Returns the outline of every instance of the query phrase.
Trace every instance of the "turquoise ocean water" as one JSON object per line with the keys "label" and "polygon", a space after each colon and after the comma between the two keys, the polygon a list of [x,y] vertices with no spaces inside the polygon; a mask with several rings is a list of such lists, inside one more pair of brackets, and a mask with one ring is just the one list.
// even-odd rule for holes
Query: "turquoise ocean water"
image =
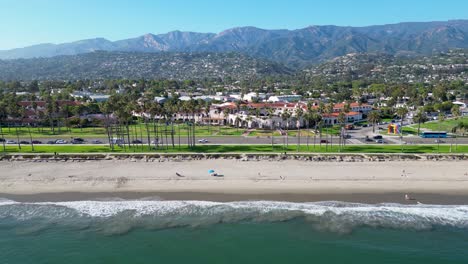
{"label": "turquoise ocean water", "polygon": [[371,205],[338,202],[296,203],[257,201],[224,203],[191,201],[91,201],[52,203],[19,203],[12,201],[0,200],[0,263],[14,264],[19,263],[199,263],[398,263],[468,263],[468,206],[448,206],[387,204]]}

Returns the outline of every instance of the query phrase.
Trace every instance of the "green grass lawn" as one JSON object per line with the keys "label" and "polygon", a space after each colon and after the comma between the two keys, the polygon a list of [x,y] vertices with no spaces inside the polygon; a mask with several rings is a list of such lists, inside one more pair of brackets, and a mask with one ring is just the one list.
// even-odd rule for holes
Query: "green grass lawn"
{"label": "green grass lawn", "polygon": [[[457,119],[448,119],[441,122],[437,121],[432,121],[421,124],[421,129],[436,131],[444,131],[451,132],[452,128],[456,126],[458,123],[463,122],[468,123],[468,118],[466,115],[465,117],[461,117]],[[419,124],[414,124],[410,126],[417,129],[418,125]]]}
{"label": "green grass lawn", "polygon": [[[70,138],[74,137],[85,138],[102,138],[107,136],[105,128],[99,127],[91,128],[93,127],[79,128],[67,128],[65,127],[55,128],[53,132],[52,129],[48,127],[42,127],[38,128],[31,128],[31,136],[34,138],[50,138],[63,137]],[[241,136],[244,130],[225,126],[217,127],[219,126],[196,126],[196,136]],[[27,127],[20,127],[17,129],[13,127],[11,128],[2,128],[0,134],[1,136],[3,131],[3,137],[9,139],[15,139],[17,135],[21,138],[29,138],[29,132]],[[129,125],[129,130],[131,134],[145,137],[147,133],[146,128],[144,124]],[[176,135],[187,136],[188,132],[188,126],[184,124],[174,125],[174,131]],[[171,132],[172,127],[159,124],[158,131],[164,131]],[[149,129],[152,135],[153,133],[153,126],[149,125]]]}
{"label": "green grass lawn", "polygon": [[[275,145],[273,149],[271,145],[198,145],[190,150],[186,145],[180,147],[176,146],[175,148],[169,147],[168,149],[162,148],[156,150],[150,149],[146,145],[133,147],[125,149],[118,147],[115,148],[114,153],[135,153],[144,152],[175,153],[179,152],[198,153],[268,153],[297,152],[297,145],[291,144],[287,148],[283,148],[283,145]],[[333,147],[322,144],[321,146],[317,144],[316,146],[310,145],[308,149],[306,145],[300,145],[299,152],[305,153],[309,152],[318,153],[334,152],[353,153],[402,153],[402,148],[400,145],[349,145],[345,147],[340,151],[339,147],[335,145]],[[34,152],[31,151],[31,146],[23,146],[20,151],[17,146],[6,146],[6,153],[51,153],[57,152],[60,153],[101,153],[112,152],[108,146],[91,146],[69,145],[59,145],[49,146],[37,145]],[[403,153],[438,153],[438,145],[405,145],[403,148]],[[461,145],[456,148],[454,144],[452,148],[452,153],[468,153],[468,145]],[[440,153],[450,153],[450,145],[440,145],[439,149]],[[4,150],[0,147],[0,153]]]}

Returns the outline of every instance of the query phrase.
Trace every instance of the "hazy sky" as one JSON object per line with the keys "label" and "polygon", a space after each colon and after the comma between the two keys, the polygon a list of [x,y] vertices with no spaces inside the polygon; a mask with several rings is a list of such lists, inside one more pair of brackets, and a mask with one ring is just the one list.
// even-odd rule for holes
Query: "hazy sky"
{"label": "hazy sky", "polygon": [[164,33],[175,30],[217,33],[225,29],[240,26],[253,26],[269,29],[277,29],[281,28],[292,29],[302,28],[311,25],[341,25],[360,26],[411,21],[425,21],[459,19],[468,19],[468,1],[464,0],[216,0],[93,0],[0,0],[0,50],[26,46],[41,43],[60,43],[89,38],[102,37],[112,40],[134,37],[147,33]]}

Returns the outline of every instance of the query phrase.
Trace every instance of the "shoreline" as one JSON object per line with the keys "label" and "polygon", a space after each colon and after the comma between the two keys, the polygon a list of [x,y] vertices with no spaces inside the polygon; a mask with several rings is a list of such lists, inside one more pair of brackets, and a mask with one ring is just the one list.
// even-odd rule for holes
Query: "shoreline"
{"label": "shoreline", "polygon": [[170,201],[202,201],[225,202],[250,201],[271,201],[300,203],[332,201],[369,204],[393,203],[407,205],[414,205],[419,203],[431,205],[464,205],[468,204],[468,194],[462,195],[435,194],[433,193],[410,193],[414,200],[405,200],[404,193],[354,193],[326,194],[302,193],[240,194],[214,193],[182,192],[98,192],[94,193],[86,192],[64,192],[60,193],[15,194],[0,193],[0,198],[11,200],[22,203],[63,202],[86,201],[133,201],[137,200]]}

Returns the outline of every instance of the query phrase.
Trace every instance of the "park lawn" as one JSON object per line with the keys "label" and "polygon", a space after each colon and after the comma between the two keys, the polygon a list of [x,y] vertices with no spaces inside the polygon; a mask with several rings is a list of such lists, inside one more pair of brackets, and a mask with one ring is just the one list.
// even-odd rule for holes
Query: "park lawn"
{"label": "park lawn", "polygon": [[271,138],[272,134],[274,135],[272,136],[278,137],[282,135],[280,134],[276,129],[273,134],[272,131],[270,130],[255,130],[251,132],[250,132],[249,136],[253,136],[266,137],[270,136]]}
{"label": "park lawn", "polygon": [[[313,131],[311,130],[308,131],[307,129],[301,129],[300,133],[301,137],[306,137],[308,136],[313,137],[314,135]],[[289,136],[296,137],[298,136],[299,132],[298,130],[290,130],[288,133]]]}
{"label": "park lawn", "polygon": [[[145,152],[162,153],[268,153],[297,152],[297,145],[291,143],[287,148],[282,145],[276,145],[273,147],[270,145],[198,145],[193,148],[189,148],[185,145],[166,148],[155,149],[149,149],[147,145],[131,147],[124,149],[117,146],[113,152],[108,146],[59,145],[48,146],[42,145],[35,146],[35,151],[32,152],[31,146],[23,146],[20,151],[17,146],[6,146],[6,153],[52,153],[56,152],[59,153],[141,153]],[[299,146],[299,152],[304,153],[363,153],[434,153],[450,153],[450,145],[416,145],[350,145],[346,146],[340,150],[339,146],[335,145],[332,146],[323,144],[321,145],[317,144],[314,148],[312,144],[308,146],[302,145]],[[452,146],[452,153],[468,153],[468,145],[459,145],[458,147]]]}
{"label": "park lawn", "polygon": [[[437,121],[430,121],[423,124],[421,124],[421,129],[429,130],[434,131],[444,131],[451,132],[452,128],[459,124],[461,122],[463,122],[468,123],[468,116],[464,116],[466,117],[460,117],[457,119],[447,119],[441,122]],[[419,124],[414,124],[411,126],[417,129],[418,125]]]}
{"label": "park lawn", "polygon": [[[48,127],[42,127],[38,128],[31,128],[30,130],[32,138],[55,138],[59,137],[66,138],[102,138],[107,137],[107,133],[104,127],[67,128],[65,127],[55,128],[54,132]],[[220,127],[216,126],[195,126],[195,132],[196,136],[240,136],[244,130],[224,126]],[[3,137],[9,139],[14,139],[18,136],[21,138],[26,138],[29,140],[30,135],[27,127],[20,127],[16,128],[12,127],[10,128],[2,128],[0,135],[3,133]],[[145,137],[147,133],[146,126],[143,124],[138,124],[134,125],[130,125],[129,130],[132,135]],[[187,136],[188,132],[188,126],[184,124],[174,125],[174,132],[176,135]],[[172,127],[159,124],[157,128],[159,132],[167,130],[167,133],[171,133]],[[148,128],[151,134],[154,134],[152,124],[149,124]]]}

